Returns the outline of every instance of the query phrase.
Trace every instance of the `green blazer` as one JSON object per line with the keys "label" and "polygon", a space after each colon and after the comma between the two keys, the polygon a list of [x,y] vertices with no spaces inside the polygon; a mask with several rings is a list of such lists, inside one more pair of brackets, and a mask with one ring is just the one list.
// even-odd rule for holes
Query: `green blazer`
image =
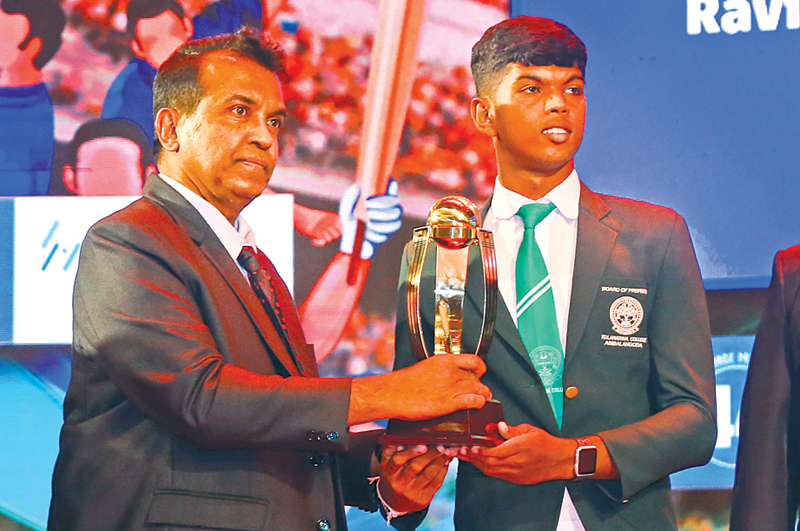
{"label": "green blazer", "polygon": [[[555,481],[534,485],[521,485],[486,476],[470,463],[459,463],[454,527],[459,531],[555,530],[565,485],[587,530],[676,530],[676,518],[671,505],[669,473],[709,461],[716,439],[714,370],[704,289],[685,221],[672,210],[632,200],[595,194],[582,184],[575,263],[563,378],[564,388],[576,387],[578,396],[565,399],[562,430],[558,428],[545,391],[529,359],[511,315],[500,297],[495,332],[487,360],[488,370],[483,379],[503,406],[508,424],[530,423],[560,437],[576,438],[596,434],[602,437],[621,474],[620,481]],[[472,253],[465,302],[463,351],[475,351],[483,301],[483,287],[477,251]],[[416,362],[410,349],[405,302],[408,251],[399,282],[396,368]],[[432,342],[434,262],[428,259],[421,286],[423,326],[427,341]],[[626,324],[623,313],[611,309],[622,297],[630,297],[641,321]]]}

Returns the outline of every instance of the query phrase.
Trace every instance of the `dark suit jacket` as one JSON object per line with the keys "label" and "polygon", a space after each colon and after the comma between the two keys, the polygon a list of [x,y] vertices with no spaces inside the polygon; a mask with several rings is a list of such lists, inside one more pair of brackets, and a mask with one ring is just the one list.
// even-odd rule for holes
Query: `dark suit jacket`
{"label": "dark suit jacket", "polygon": [[740,432],[731,520],[731,531],[782,531],[795,529],[800,496],[800,246],[795,246],[778,252],[774,260],[773,273],[766,306],[759,326],[747,376],[740,416]]}
{"label": "dark suit jacket", "polygon": [[[508,424],[530,423],[560,437],[576,438],[599,433],[620,471],[621,481],[553,481],[529,487],[486,476],[470,463],[460,463],[457,484],[455,522],[456,530],[555,530],[565,485],[587,530],[675,530],[677,521],[671,506],[668,474],[709,460],[716,440],[713,361],[704,291],[685,221],[672,210],[622,198],[597,195],[582,185],[574,275],[569,316],[563,386],[578,388],[577,397],[564,399],[563,428],[559,430],[545,391],[501,296],[495,333],[487,358],[488,370],[483,380],[502,404]],[[477,253],[472,253],[465,305],[464,352],[474,352],[483,298]],[[634,297],[641,305],[643,318],[638,331],[626,335],[612,330],[611,307],[620,297]],[[404,303],[406,263],[401,271],[397,345],[397,366],[412,364]],[[421,287],[424,331],[431,342],[433,317],[433,260],[427,261]]]}
{"label": "dark suit jacket", "polygon": [[[331,529],[343,529],[343,495],[349,503],[375,510],[366,476],[375,438],[350,436],[347,426],[350,380],[302,377],[279,335],[242,273],[197,211],[160,178],[154,177],[146,184],[143,198],[93,226],[82,247],[74,294],[73,374],[66,398],[59,457],[55,468],[49,530],[128,530],[149,529],[314,530],[326,519]],[[297,354],[309,375],[317,374],[312,348],[296,336]],[[340,453],[345,476],[337,472]]]}

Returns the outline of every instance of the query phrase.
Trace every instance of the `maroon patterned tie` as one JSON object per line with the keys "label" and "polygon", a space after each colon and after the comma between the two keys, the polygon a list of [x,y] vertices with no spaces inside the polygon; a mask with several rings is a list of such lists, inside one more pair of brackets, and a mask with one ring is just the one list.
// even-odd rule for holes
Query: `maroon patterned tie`
{"label": "maroon patterned tie", "polygon": [[243,247],[237,260],[242,267],[247,271],[250,284],[259,300],[283,339],[287,349],[301,373],[304,373],[302,364],[298,363],[297,352],[293,338],[297,338],[305,345],[305,340],[297,311],[292,297],[287,287],[271,262],[260,250],[255,250],[251,247]]}

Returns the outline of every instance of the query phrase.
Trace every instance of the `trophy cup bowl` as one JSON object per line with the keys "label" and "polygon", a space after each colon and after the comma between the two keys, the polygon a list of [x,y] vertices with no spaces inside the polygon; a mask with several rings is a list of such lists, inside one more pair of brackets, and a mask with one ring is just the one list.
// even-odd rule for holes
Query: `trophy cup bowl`
{"label": "trophy cup bowl", "polygon": [[[470,246],[480,246],[484,286],[482,326],[475,354],[485,360],[494,329],[498,293],[496,263],[492,233],[481,228],[479,209],[469,199],[458,196],[447,196],[436,202],[431,209],[426,226],[414,230],[413,249],[408,271],[406,301],[411,348],[419,362],[430,356],[422,330],[422,318],[420,304],[420,285],[427,251],[432,245],[436,250],[436,287],[434,291],[434,354],[461,354],[463,308]],[[486,431],[486,425],[504,420],[502,406],[498,401],[490,400],[480,409],[459,410],[445,416],[422,421],[391,420],[387,430],[380,440],[381,444],[408,445],[421,444],[451,446],[492,446],[493,442]]]}
{"label": "trophy cup bowl", "polygon": [[436,202],[431,209],[428,220],[428,226],[432,228],[432,238],[438,245],[451,250],[461,249],[473,243],[475,230],[479,228],[480,216],[474,204],[468,199],[458,196],[448,196]]}

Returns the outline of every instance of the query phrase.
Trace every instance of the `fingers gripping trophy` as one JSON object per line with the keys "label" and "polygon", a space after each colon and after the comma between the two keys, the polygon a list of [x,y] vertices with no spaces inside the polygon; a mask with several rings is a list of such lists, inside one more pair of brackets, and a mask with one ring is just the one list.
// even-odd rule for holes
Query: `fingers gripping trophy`
{"label": "fingers gripping trophy", "polygon": [[[477,245],[480,250],[484,289],[483,296],[483,317],[475,354],[485,360],[494,330],[498,296],[496,261],[492,233],[481,228],[480,215],[476,206],[466,197],[448,196],[437,201],[431,209],[426,226],[415,229],[407,280],[406,306],[412,350],[418,361],[440,354],[461,354],[465,292],[470,248]],[[502,406],[497,400],[489,400],[482,409],[461,410],[438,418],[422,421],[391,420],[386,433],[381,440],[383,444],[406,445],[422,444],[452,446],[490,446],[494,444],[486,431],[486,425],[503,421]],[[420,295],[423,267],[430,249],[436,251],[433,354],[430,353],[423,334]]]}

